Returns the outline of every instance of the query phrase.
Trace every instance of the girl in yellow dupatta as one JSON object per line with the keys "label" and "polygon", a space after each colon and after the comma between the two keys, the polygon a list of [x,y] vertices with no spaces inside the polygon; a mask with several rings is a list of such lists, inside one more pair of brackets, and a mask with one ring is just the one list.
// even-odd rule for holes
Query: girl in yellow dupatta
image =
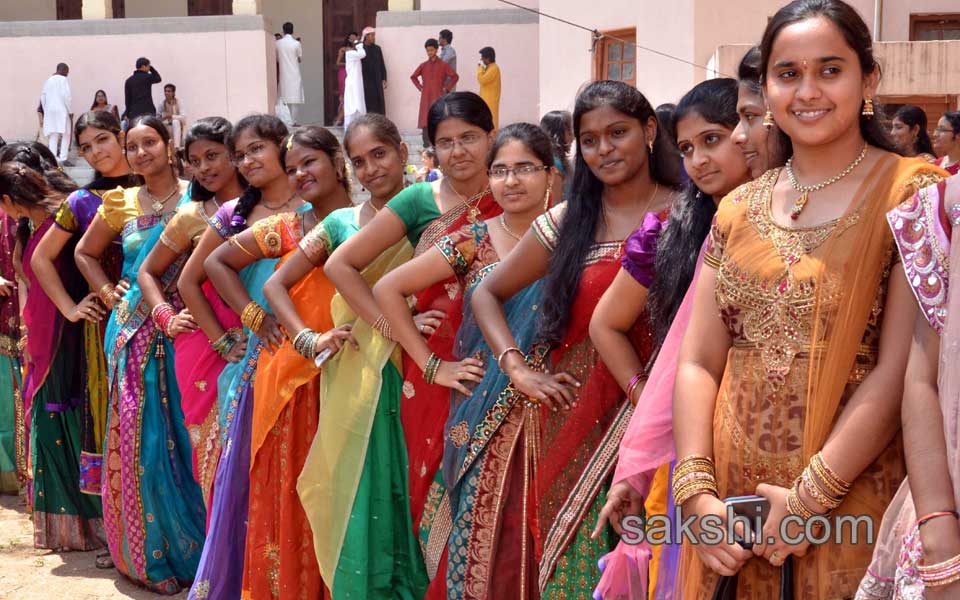
{"label": "girl in yellow dupatta", "polygon": [[675,387],[673,425],[678,460],[673,481],[675,499],[686,517],[696,516],[692,534],[701,537],[700,520],[708,515],[726,523],[725,497],[757,494],[769,500],[770,512],[750,552],[736,543],[683,544],[679,576],[683,599],[711,598],[718,586],[718,576],[738,576],[737,598],[758,600],[779,597],[783,563],[792,561],[794,599],[852,598],[870,558],[870,545],[833,536],[821,547],[812,547],[807,537],[792,546],[781,535],[782,523],[791,537],[800,533],[801,526],[784,520],[790,515],[805,521],[829,511],[878,519],[904,474],[902,451],[897,435],[900,395],[915,307],[902,272],[892,271],[893,243],[883,215],[939,172],[923,161],[898,157],[873,113],[873,98],[880,80],[868,29],[852,7],[838,0],[799,0],[781,9],[769,23],[760,46],[768,114],[790,138],[795,152],[784,169],[774,169],[731,193],[719,206],[696,287],[692,317],[681,348]]}

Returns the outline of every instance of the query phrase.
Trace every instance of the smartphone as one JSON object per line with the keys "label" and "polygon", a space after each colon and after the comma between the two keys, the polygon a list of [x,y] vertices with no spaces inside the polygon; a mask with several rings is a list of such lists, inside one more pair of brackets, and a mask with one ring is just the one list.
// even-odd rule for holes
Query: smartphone
{"label": "smartphone", "polygon": [[332,356],[332,351],[328,348],[324,348],[315,358],[315,366],[320,369],[324,363]]}
{"label": "smartphone", "polygon": [[754,532],[759,535],[770,510],[770,503],[765,497],[754,495],[731,497],[724,500],[725,505],[732,511],[735,517],[745,517],[746,539],[737,539],[741,546],[747,549],[752,549]]}

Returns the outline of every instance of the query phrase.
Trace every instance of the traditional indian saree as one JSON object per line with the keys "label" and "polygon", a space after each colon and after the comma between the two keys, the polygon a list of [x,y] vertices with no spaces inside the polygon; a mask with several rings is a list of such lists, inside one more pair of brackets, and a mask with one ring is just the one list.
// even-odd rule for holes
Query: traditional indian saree
{"label": "traditional indian saree", "polygon": [[[95,323],[83,320],[83,361],[81,366],[86,387],[81,408],[80,488],[84,493],[100,495],[102,484],[103,441],[105,436],[108,399],[108,384],[106,359],[103,350],[106,321]],[[133,175],[118,177],[98,177],[83,189],[73,192],[61,206],[55,218],[55,227],[71,235],[71,239],[60,254],[72,258],[76,243],[89,227],[102,203],[102,197],[105,192],[120,187],[125,188],[139,185],[139,178]],[[122,263],[122,247],[118,236],[105,250],[100,260],[100,264],[110,281],[116,281],[120,278]]]}
{"label": "traditional indian saree", "polygon": [[[106,193],[98,213],[107,225],[122,235],[124,254],[123,276],[133,283],[122,300],[115,307],[104,339],[109,368],[110,396],[104,466],[103,497],[104,519],[110,551],[118,570],[134,581],[158,593],[173,594],[192,582],[203,545],[205,514],[200,488],[193,479],[189,438],[183,420],[174,368],[172,342],[157,331],[135,279],[138,269],[160,237],[162,229],[173,213],[160,216],[142,214],[137,188]],[[182,268],[183,260],[173,263],[161,279],[166,289],[170,287]],[[169,301],[179,308],[182,304],[176,292],[169,294]],[[189,194],[185,194],[179,205],[189,202]]]}
{"label": "traditional indian saree", "polygon": [[[174,362],[184,420],[192,445],[194,478],[200,486],[205,506],[210,507],[213,485],[221,450],[217,400],[217,380],[227,363],[213,349],[205,333],[198,329],[177,336],[174,342]],[[214,216],[205,214],[202,202],[190,202],[180,208],[164,229],[159,241],[180,257],[189,256],[207,227],[213,225]],[[239,318],[222,300],[210,282],[206,281],[201,288],[218,320],[225,329],[240,326]]]}
{"label": "traditional indian saree", "polygon": [[[314,556],[311,531],[296,492],[296,483],[317,427],[319,408],[319,386],[314,373],[308,372],[313,363],[303,358],[286,342],[275,354],[261,353],[252,385],[254,396],[250,448],[250,487],[242,598],[255,600],[273,598],[287,599],[319,598],[324,594],[323,582]],[[274,261],[295,250],[305,235],[305,212],[277,214],[257,222],[251,227],[257,244],[266,259]],[[291,292],[295,305],[304,310],[301,314],[318,332],[332,328],[328,307],[335,290],[319,269],[314,271]],[[298,378],[296,382],[284,378],[285,373]]]}
{"label": "traditional indian saree", "polygon": [[[20,354],[18,344],[20,336],[20,308],[18,291],[15,287],[8,296],[0,298],[0,494],[17,494],[26,481],[24,450],[24,415],[21,394]],[[0,278],[16,283],[13,254],[16,243],[17,221],[0,213]]]}
{"label": "traditional indian saree", "polygon": [[[842,408],[875,366],[888,278],[895,253],[884,214],[939,176],[940,171],[924,161],[885,154],[871,168],[842,218],[813,227],[787,228],[774,221],[770,208],[773,188],[783,169],[774,169],[731,193],[720,203],[704,257],[704,266],[718,270],[715,295],[720,314],[732,340],[714,411],[713,442],[719,497],[753,494],[759,481],[790,488],[813,454],[820,450]],[[795,599],[852,598],[870,560],[871,546],[832,539],[793,559]],[[834,515],[869,516],[877,521],[905,475],[899,437],[862,473]],[[768,599],[779,595],[780,569],[753,558],[738,573],[738,599]],[[711,598],[719,577],[704,567],[691,544],[683,543],[679,577],[683,599]]]}
{"label": "traditional indian saree", "polygon": [[[34,544],[37,548],[88,550],[103,547],[103,526],[99,504],[95,499],[80,492],[80,416],[85,387],[82,372],[83,353],[74,350],[82,347],[82,324],[67,322],[44,291],[29,264],[39,241],[55,221],[51,215],[34,231],[23,251],[23,269],[30,289],[22,316],[27,330],[27,372],[23,389],[24,400],[31,408],[30,449],[33,489]],[[70,296],[77,300],[85,295],[86,287],[71,257],[58,259],[55,263]]]}
{"label": "traditional indian saree", "polygon": [[[957,436],[956,420],[960,391],[957,349],[960,335],[960,294],[952,283],[960,280],[960,244],[952,244],[952,238],[960,235],[960,178],[954,176],[935,185],[925,188],[886,215],[902,261],[903,268],[923,316],[940,338],[940,359],[937,385],[941,404],[949,470],[955,498],[960,498],[960,440]],[[923,554],[916,511],[908,480],[904,480],[884,515],[872,561],[857,593],[856,600],[923,600],[925,586],[920,579],[918,570]]]}
{"label": "traditional indian saree", "polygon": [[[645,498],[645,515],[666,515],[674,526],[674,506],[669,484],[672,477],[672,463],[675,457],[672,428],[672,399],[680,346],[691,316],[695,286],[702,264],[703,248],[694,275],[654,361],[621,444],[613,484],[626,481]],[[621,540],[613,551],[604,557],[603,574],[597,588],[602,597],[609,600],[649,597],[658,600],[673,600],[678,598],[675,579],[680,546],[660,539],[661,544],[651,547],[650,543],[631,544]],[[628,240],[623,265],[634,277],[650,252],[638,243],[635,251],[631,243],[643,230],[639,230]]]}
{"label": "traditional indian saree", "polygon": [[[359,346],[359,351],[347,344],[324,365],[320,380],[321,411],[318,427],[297,487],[313,533],[314,546],[321,573],[334,598],[385,598],[421,599],[428,583],[413,531],[407,495],[407,457],[399,415],[401,381],[399,348],[358,317],[339,294],[331,301],[330,312],[334,325],[353,324],[352,334]],[[362,272],[366,283],[371,286],[389,271],[408,261],[413,248],[406,238],[384,252]],[[315,229],[303,244],[304,251],[318,262],[345,238],[329,228],[331,220],[346,214],[338,210],[323,221],[324,230]]]}
{"label": "traditional indian saree", "polygon": [[[194,584],[188,595],[189,599],[220,598],[239,598],[242,590],[249,501],[251,452],[250,447],[254,389],[253,384],[262,347],[256,334],[244,327],[247,338],[245,357],[237,363],[227,363],[217,379],[217,406],[210,409],[216,413],[220,435],[221,452],[217,466],[210,509],[207,536]],[[238,274],[245,289],[252,299],[269,311],[261,288],[274,270],[278,260],[271,258],[257,261],[241,270]],[[217,212],[209,224],[225,241],[231,237],[231,223],[237,201],[226,202]],[[299,207],[298,212],[310,210],[310,204]]]}

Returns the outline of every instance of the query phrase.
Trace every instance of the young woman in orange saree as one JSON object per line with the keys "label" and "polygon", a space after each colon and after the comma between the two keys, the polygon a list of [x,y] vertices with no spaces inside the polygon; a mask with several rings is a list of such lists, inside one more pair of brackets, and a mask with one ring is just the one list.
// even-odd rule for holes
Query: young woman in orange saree
{"label": "young woman in orange saree", "polygon": [[[320,399],[318,378],[299,369],[305,359],[284,341],[277,322],[239,284],[238,271],[259,260],[283,258],[297,249],[306,232],[334,210],[350,205],[349,183],[338,141],[328,130],[311,125],[286,138],[279,157],[299,200],[310,201],[311,211],[279,214],[260,221],[212,253],[205,263],[209,277],[231,307],[241,315],[241,320],[264,341],[266,352],[260,354],[253,384],[253,408],[250,444],[250,486],[242,598],[316,598],[325,593],[314,554],[310,527],[296,492],[296,483],[317,427]],[[323,332],[333,329],[328,309],[335,290],[322,276],[310,284],[311,324]],[[301,377],[287,379],[288,369],[297,370]],[[338,339],[343,332],[337,331],[331,337]]]}
{"label": "young woman in orange saree", "polygon": [[[804,520],[830,513],[878,518],[904,475],[902,449],[898,439],[900,394],[915,309],[903,273],[893,269],[893,242],[883,214],[940,173],[922,160],[899,158],[872,112],[880,72],[872,56],[869,30],[852,7],[838,0],[800,0],[781,9],[769,23],[760,47],[769,115],[790,138],[795,152],[783,169],[774,169],[736,190],[721,202],[709,239],[678,364],[672,420],[678,459],[672,489],[685,517],[695,517],[692,535],[701,536],[700,519],[712,514],[726,525],[725,497],[758,494],[768,500],[770,511],[749,552],[736,543],[694,544],[684,541],[680,566],[681,598],[710,599],[718,587],[718,576],[737,577],[736,597],[759,600],[778,596],[784,562],[792,562],[794,599],[851,598],[870,559],[870,546],[832,537],[823,546],[811,547],[809,538],[790,545],[781,537],[781,525],[789,515]],[[797,524],[788,524],[787,534],[797,535]]]}
{"label": "young woman in orange saree", "polygon": [[[591,534],[614,463],[616,449],[633,408],[600,358],[587,333],[595,306],[619,269],[625,240],[635,228],[660,229],[678,183],[675,157],[666,153],[666,133],[659,127],[652,107],[638,90],[619,82],[603,81],[589,85],[578,95],[574,115],[574,132],[579,142],[574,179],[568,200],[534,221],[533,227],[474,291],[471,304],[490,349],[512,384],[505,389],[508,410],[484,452],[499,463],[490,465],[495,481],[481,481],[487,501],[477,503],[484,509],[472,535],[466,564],[447,577],[463,577],[461,592],[464,598],[508,597],[521,598],[589,596],[599,575],[597,560],[614,546],[611,531],[592,539]],[[543,276],[536,345],[528,352],[520,349],[504,317],[503,303]],[[630,341],[644,362],[653,350],[650,324],[643,318],[630,333]]]}

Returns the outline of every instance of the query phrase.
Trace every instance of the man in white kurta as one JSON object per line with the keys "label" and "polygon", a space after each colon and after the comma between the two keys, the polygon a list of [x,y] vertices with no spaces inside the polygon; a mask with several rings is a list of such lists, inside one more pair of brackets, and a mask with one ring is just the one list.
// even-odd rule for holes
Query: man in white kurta
{"label": "man in white kurta", "polygon": [[70,87],[67,78],[69,67],[64,63],[59,63],[56,73],[46,80],[41,93],[41,104],[43,108],[43,133],[48,141],[48,146],[61,163],[67,160],[69,153],[70,141],[69,132],[73,114],[70,112],[71,98]]}
{"label": "man in white kurta", "polygon": [[283,24],[284,37],[276,41],[276,45],[279,75],[279,98],[288,105],[295,120],[297,106],[303,104],[305,100],[300,68],[300,64],[302,60],[302,43],[293,37],[293,24],[289,22]]}
{"label": "man in white kurta", "polygon": [[366,54],[362,40],[356,44],[355,49],[345,52],[345,63],[346,75],[344,97],[344,127],[348,127],[353,118],[360,114],[366,113],[362,67],[362,61]]}

